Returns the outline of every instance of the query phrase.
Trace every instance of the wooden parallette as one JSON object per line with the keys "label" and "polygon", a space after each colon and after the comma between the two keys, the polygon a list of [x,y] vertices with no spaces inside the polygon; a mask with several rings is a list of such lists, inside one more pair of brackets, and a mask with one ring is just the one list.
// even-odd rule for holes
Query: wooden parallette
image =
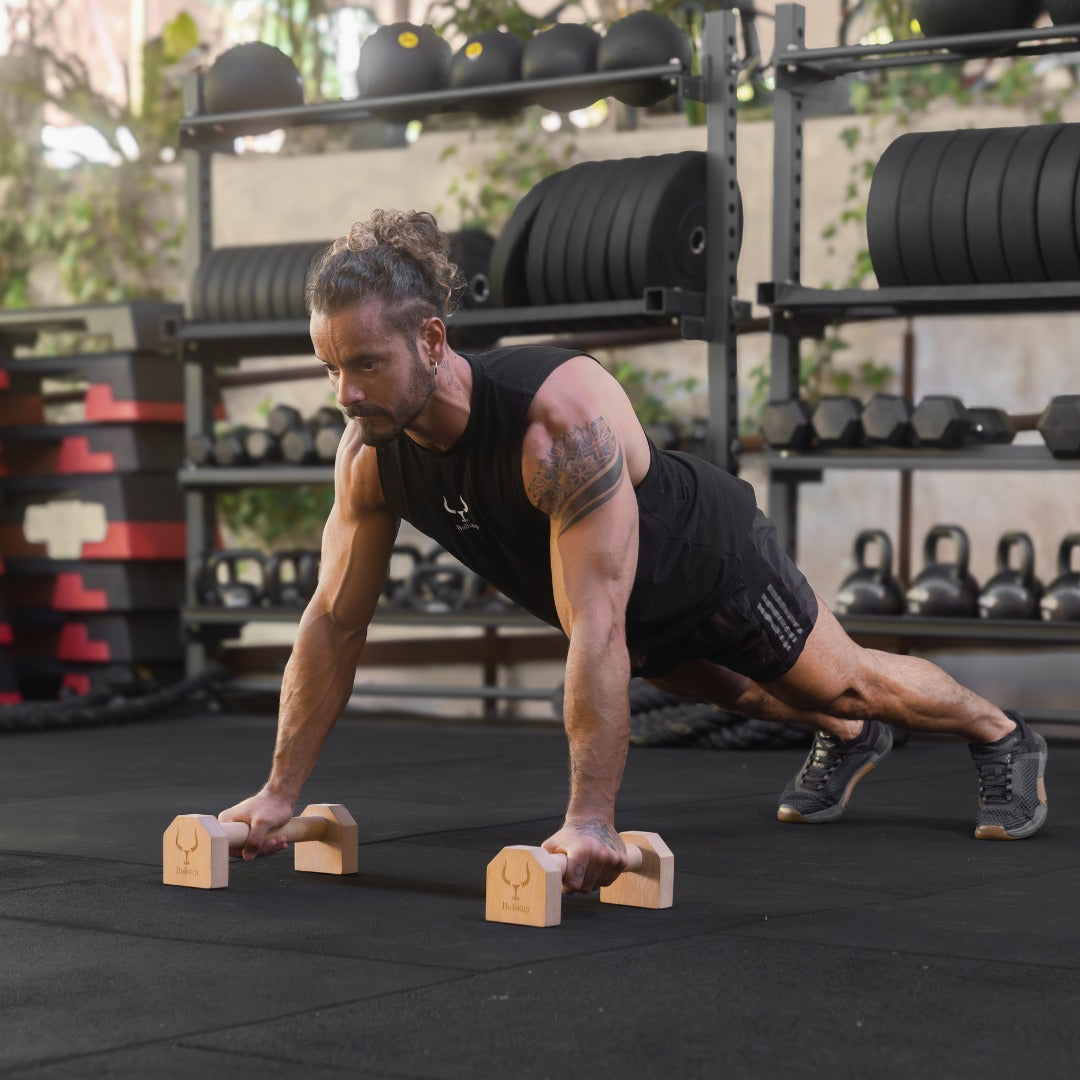
{"label": "wooden parallette", "polygon": [[[516,845],[505,847],[487,867],[486,888],[486,920],[540,927],[558,925],[561,920],[562,881],[567,862],[566,854],[553,854],[540,847]],[[605,903],[656,909],[671,907],[673,902],[674,855],[657,833],[625,832],[619,834],[627,848],[628,866],[612,885],[600,889],[600,900]]]}
{"label": "wooden parallette", "polygon": [[[176,816],[163,835],[163,884],[195,888],[211,889],[228,887],[229,850],[240,850],[247,839],[249,826],[240,822],[221,823],[212,815],[189,814]],[[342,804],[310,804],[302,813],[271,834],[283,836],[294,844],[294,868],[298,871],[340,875],[356,873],[358,868],[358,825]]]}

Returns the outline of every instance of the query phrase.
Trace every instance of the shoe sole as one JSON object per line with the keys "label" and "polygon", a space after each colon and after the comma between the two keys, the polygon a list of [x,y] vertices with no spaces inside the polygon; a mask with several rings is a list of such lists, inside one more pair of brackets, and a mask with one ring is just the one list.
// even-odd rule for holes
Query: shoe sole
{"label": "shoe sole", "polygon": [[1039,764],[1037,787],[1039,803],[1032,819],[1016,829],[1008,830],[999,825],[981,825],[976,827],[974,835],[976,839],[993,840],[1016,840],[1026,838],[1038,831],[1045,822],[1047,815],[1047,798],[1044,777],[1048,754],[1045,741],[1040,737]]}
{"label": "shoe sole", "polygon": [[790,806],[782,805],[777,809],[777,820],[788,823],[803,823],[808,824],[825,823],[838,819],[844,812],[853,790],[858,781],[875,768],[877,764],[887,756],[892,748],[891,732],[889,744],[881,753],[875,755],[851,777],[840,802],[823,810],[804,815]]}

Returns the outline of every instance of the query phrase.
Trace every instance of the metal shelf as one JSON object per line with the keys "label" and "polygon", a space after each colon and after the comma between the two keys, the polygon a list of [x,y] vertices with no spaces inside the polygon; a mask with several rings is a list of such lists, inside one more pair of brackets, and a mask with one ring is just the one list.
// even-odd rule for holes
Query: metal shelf
{"label": "metal shelf", "polygon": [[1080,309],[1080,281],[893,287],[870,290],[851,289],[841,290],[818,289],[791,282],[771,282],[758,284],[758,302],[772,309],[775,331],[785,333],[785,322],[790,321],[797,325],[799,320],[858,321],[929,316],[943,316],[1070,311]]}
{"label": "metal shelf", "polygon": [[1080,459],[1055,458],[1046,447],[1038,445],[1020,446],[991,444],[953,450],[880,448],[876,449],[828,450],[797,453],[789,451],[767,452],[765,458],[768,469],[777,474],[812,474],[804,478],[819,478],[823,470],[832,469],[920,471],[927,470],[966,471],[1017,471],[1080,470]]}
{"label": "metal shelf", "polygon": [[[666,326],[679,321],[683,338],[701,337],[705,306],[703,294],[672,288],[648,288],[640,299],[530,307],[461,309],[447,319],[448,331],[472,329],[488,330],[498,337],[557,331]],[[309,323],[306,318],[290,320],[208,323],[190,322],[183,325],[178,335],[188,359],[199,359],[201,354],[209,361],[220,362],[224,356],[277,355],[311,354]],[[744,303],[737,309],[746,330],[756,328],[749,317],[749,305]]]}
{"label": "metal shelf", "polygon": [[964,62],[982,57],[1020,57],[1072,51],[1080,47],[1080,25],[1069,25],[922,38],[871,45],[845,46],[817,49],[799,48],[778,52],[775,62],[779,73],[806,72],[823,78],[833,78],[861,71],[893,67],[914,66],[938,62]]}
{"label": "metal shelf", "polygon": [[935,618],[909,615],[891,616],[837,616],[848,634],[857,637],[867,636],[954,642],[997,643],[1019,647],[1080,646],[1080,623],[1046,622],[1035,620],[994,620],[974,618]]}
{"label": "metal shelf", "polygon": [[[535,629],[551,629],[553,634],[559,632],[528,612],[512,609],[492,611],[479,609],[445,613],[414,610],[390,610],[379,606],[373,620],[373,626],[417,626],[449,628],[488,627]],[[180,614],[182,624],[190,626],[217,626],[240,625],[252,622],[297,623],[303,611],[297,608],[267,607],[233,608],[210,606],[182,607]]]}
{"label": "metal shelf", "polygon": [[415,107],[418,117],[426,113],[469,110],[474,103],[482,103],[495,99],[521,99],[522,107],[532,103],[529,99],[557,90],[595,89],[600,98],[615,87],[628,82],[648,83],[657,81],[684,82],[693,88],[694,80],[684,75],[678,62],[657,65],[547,79],[525,80],[468,88],[446,88],[434,91],[363,99],[343,100],[282,108],[239,111],[214,114],[187,115],[180,120],[180,146],[195,149],[204,144],[218,150],[224,131],[239,134],[271,124],[282,128],[358,121],[378,116],[379,111]]}
{"label": "metal shelf", "polygon": [[218,488],[231,489],[249,487],[291,486],[305,484],[333,484],[334,470],[332,465],[295,466],[265,465],[267,466],[184,468],[177,475],[180,486],[190,490]]}

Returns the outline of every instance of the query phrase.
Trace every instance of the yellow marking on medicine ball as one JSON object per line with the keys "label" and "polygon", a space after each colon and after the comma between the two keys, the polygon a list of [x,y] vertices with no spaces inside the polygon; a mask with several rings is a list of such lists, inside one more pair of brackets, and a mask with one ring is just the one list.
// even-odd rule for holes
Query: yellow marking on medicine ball
{"label": "yellow marking on medicine ball", "polygon": [[470,60],[474,60],[482,54],[483,50],[483,45],[479,42],[473,42],[466,46],[465,53],[466,57]]}
{"label": "yellow marking on medicine ball", "polygon": [[412,49],[418,46],[419,42],[418,36],[413,31],[405,31],[398,35],[398,44],[402,47],[408,49]]}

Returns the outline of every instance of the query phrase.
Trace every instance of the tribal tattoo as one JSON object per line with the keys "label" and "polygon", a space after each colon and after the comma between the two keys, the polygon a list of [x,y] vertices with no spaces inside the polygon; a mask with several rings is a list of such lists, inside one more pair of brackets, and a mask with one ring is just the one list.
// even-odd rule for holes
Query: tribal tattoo
{"label": "tribal tattoo", "polygon": [[539,509],[553,519],[560,518],[559,536],[615,496],[622,478],[624,459],[622,450],[610,425],[605,418],[599,417],[554,440],[550,450],[541,460],[528,489],[529,497]]}

